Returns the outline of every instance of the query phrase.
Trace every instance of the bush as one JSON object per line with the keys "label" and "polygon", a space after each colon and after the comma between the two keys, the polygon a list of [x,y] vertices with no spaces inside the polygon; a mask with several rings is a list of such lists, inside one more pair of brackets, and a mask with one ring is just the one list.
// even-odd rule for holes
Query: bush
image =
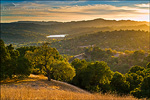
{"label": "bush", "polygon": [[53,67],[52,72],[54,79],[62,81],[68,81],[72,80],[75,75],[75,70],[68,62],[62,61],[58,61],[54,63]]}
{"label": "bush", "polygon": [[140,88],[135,88],[134,90],[129,93],[138,98],[142,98],[142,93]]}
{"label": "bush", "polygon": [[125,76],[118,72],[114,72],[116,73],[114,74],[110,84],[113,92],[115,91],[119,94],[128,94],[130,90],[129,91],[130,84],[129,86],[129,82],[127,82]]}

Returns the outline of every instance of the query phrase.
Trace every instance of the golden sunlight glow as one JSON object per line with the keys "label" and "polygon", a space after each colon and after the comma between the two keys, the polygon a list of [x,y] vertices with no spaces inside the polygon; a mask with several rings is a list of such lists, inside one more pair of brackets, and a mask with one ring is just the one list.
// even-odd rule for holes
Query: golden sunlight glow
{"label": "golden sunlight glow", "polygon": [[[35,4],[31,3],[31,4],[21,6],[11,9],[6,9],[2,10],[1,14],[3,15],[1,20],[3,22],[24,21],[59,21],[63,22],[72,21],[89,20],[99,18],[120,20],[127,20],[144,21],[149,21],[149,9],[147,8],[132,7],[124,6],[119,7],[105,4],[88,5],[84,6],[65,6],[57,8],[52,8],[45,6],[44,8],[44,4]],[[34,9],[28,8],[31,6],[29,5],[34,6],[32,5],[37,6],[38,9]],[[138,4],[137,6],[139,6]],[[10,16],[7,16],[8,15]]]}

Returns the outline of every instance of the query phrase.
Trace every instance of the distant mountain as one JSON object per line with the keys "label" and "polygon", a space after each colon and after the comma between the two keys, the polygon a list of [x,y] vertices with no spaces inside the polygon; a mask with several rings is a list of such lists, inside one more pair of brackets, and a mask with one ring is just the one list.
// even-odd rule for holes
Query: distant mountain
{"label": "distant mountain", "polygon": [[81,21],[64,22],[48,21],[50,22],[38,21],[22,21],[10,23],[1,23],[1,29],[0,34],[1,32],[1,37],[5,42],[6,43],[25,43],[46,41],[50,41],[50,39],[48,39],[45,37],[49,35],[68,34],[66,38],[65,39],[78,37],[87,34],[92,34],[101,31],[108,31],[121,30],[119,29],[126,30],[141,30],[148,31],[149,29],[148,22],[140,22],[128,20],[122,20],[118,21],[114,20],[96,19],[95,20]]}
{"label": "distant mountain", "polygon": [[52,21],[47,21],[49,22],[41,21],[19,21],[17,22],[11,22],[14,23],[29,23],[33,24],[46,25],[52,25],[61,23],[62,22]]}
{"label": "distant mountain", "polygon": [[149,23],[145,21],[140,21],[124,20],[118,20],[120,21],[112,20],[107,20],[100,18],[92,20],[75,21],[67,22],[48,21],[49,22],[43,21],[19,21],[14,23],[31,23],[44,25],[44,24],[46,25],[59,24],[60,27],[62,25],[67,26],[69,25],[74,26],[75,24],[75,27],[102,27],[117,26],[136,26],[146,24],[144,25],[149,25]]}

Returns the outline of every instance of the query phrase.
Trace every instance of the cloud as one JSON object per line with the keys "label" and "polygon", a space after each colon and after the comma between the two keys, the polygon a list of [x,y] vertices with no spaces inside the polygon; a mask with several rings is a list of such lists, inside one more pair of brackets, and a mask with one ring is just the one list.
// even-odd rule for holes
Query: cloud
{"label": "cloud", "polygon": [[140,7],[150,7],[150,3],[146,3],[148,4],[135,4],[135,6]]}
{"label": "cloud", "polygon": [[[20,3],[19,6],[15,7],[14,6],[10,6],[9,9],[4,9],[1,11],[2,17],[2,22],[19,21],[27,20],[30,21],[73,21],[86,20],[98,18],[111,19],[118,19],[116,20],[123,19],[127,19],[148,21],[149,20],[148,15],[149,17],[149,9],[141,8],[139,8],[139,5],[135,7],[123,6],[120,7],[114,6],[107,4],[102,4],[86,5],[82,6],[76,5],[71,6],[69,5],[65,5],[65,1],[63,6],[60,6],[58,2],[55,2],[51,5],[50,2],[47,2],[47,4],[44,4],[37,1],[37,2]],[[71,4],[71,1],[70,3],[67,4]],[[59,5],[56,6],[56,4],[57,4]],[[55,3],[55,5],[53,5],[53,4]]]}

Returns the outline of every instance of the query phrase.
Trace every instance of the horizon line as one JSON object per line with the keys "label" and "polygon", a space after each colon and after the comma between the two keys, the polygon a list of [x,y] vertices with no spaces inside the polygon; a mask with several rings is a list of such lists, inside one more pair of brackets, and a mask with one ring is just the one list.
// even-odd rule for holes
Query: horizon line
{"label": "horizon line", "polygon": [[116,21],[131,21],[142,22],[146,22],[150,23],[150,21],[141,21],[128,19],[117,19],[119,20],[115,19],[110,19],[98,18],[94,18],[96,19],[92,19],[84,20],[85,19],[81,20],[77,20],[67,21],[63,21],[51,20],[47,21],[43,20],[25,20],[19,21],[21,20],[15,21],[10,22],[12,21],[9,22],[3,22],[1,21],[0,23],[11,23],[24,22],[59,22],[63,23],[74,22],[89,21],[101,19],[104,20],[108,20],[109,22],[109,20],[113,21],[111,20]]}

